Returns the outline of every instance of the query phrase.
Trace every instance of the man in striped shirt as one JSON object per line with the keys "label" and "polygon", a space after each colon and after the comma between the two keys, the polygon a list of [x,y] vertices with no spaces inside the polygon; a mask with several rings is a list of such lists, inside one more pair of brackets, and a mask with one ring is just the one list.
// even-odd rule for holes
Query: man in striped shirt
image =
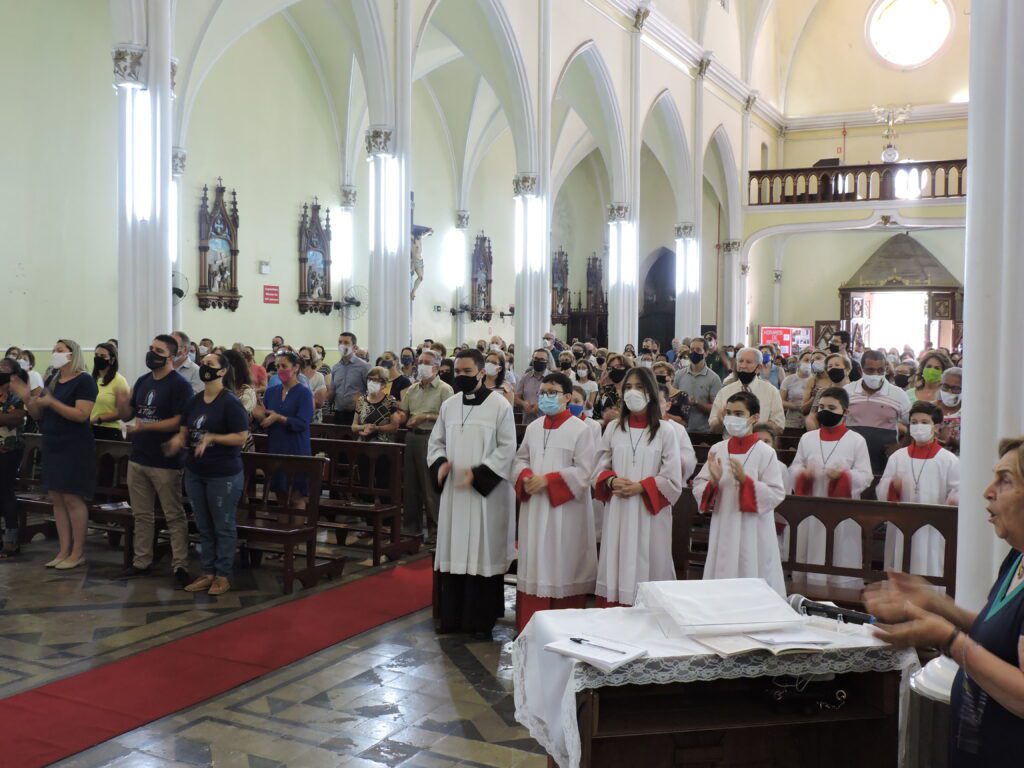
{"label": "man in striped shirt", "polygon": [[846,419],[848,428],[861,434],[867,442],[873,472],[877,475],[883,474],[886,464],[886,448],[898,441],[901,431],[905,431],[909,418],[910,402],[906,392],[885,380],[885,357],[880,351],[868,350],[863,353],[861,364],[863,375],[860,380],[848,384],[845,388],[849,396],[850,403]]}

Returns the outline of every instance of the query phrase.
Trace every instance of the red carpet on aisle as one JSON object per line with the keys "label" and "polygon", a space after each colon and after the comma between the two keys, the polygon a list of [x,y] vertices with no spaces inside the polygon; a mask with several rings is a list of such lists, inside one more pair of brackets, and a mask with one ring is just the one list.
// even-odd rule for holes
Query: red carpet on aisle
{"label": "red carpet on aisle", "polygon": [[151,722],[211,698],[346,639],[428,606],[431,601],[432,565],[429,557],[313,595],[274,607],[80,674],[51,683],[0,701],[0,763],[6,768],[27,768],[46,765]]}

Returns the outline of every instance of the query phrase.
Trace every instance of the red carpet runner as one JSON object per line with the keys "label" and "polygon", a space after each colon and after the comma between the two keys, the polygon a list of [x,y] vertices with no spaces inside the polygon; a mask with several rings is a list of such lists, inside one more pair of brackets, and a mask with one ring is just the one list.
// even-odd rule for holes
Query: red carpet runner
{"label": "red carpet runner", "polygon": [[218,695],[353,636],[428,606],[431,601],[431,558],[424,559],[256,613],[81,674],[47,684],[0,701],[0,763],[6,768],[41,767]]}

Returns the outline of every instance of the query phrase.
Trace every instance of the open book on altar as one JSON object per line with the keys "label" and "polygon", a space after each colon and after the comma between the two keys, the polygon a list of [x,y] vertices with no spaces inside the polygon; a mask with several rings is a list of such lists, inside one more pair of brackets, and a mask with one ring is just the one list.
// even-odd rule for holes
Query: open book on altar
{"label": "open book on altar", "polygon": [[701,644],[707,647],[723,658],[761,650],[767,651],[777,656],[796,653],[820,653],[840,639],[837,634],[808,628],[786,629],[727,635],[702,635],[694,638]]}

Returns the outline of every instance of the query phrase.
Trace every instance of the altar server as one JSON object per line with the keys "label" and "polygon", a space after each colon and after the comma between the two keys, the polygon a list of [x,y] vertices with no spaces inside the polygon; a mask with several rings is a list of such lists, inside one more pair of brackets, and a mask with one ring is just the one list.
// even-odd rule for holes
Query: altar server
{"label": "altar server", "polygon": [[[587,413],[587,406],[589,395],[585,388],[577,384],[573,388],[573,392],[567,409],[576,417],[583,421],[592,432],[595,448],[595,457],[603,435],[603,423]],[[604,502],[597,499],[591,493],[596,541],[600,543],[604,516]]]}
{"label": "altar server", "polygon": [[440,632],[466,632],[478,639],[490,639],[496,620],[504,614],[503,577],[514,555],[514,492],[510,479],[516,450],[516,434],[512,410],[506,398],[483,387],[484,358],[476,348],[461,351],[454,361],[454,395],[443,402],[429,439],[427,461],[441,496],[434,568],[441,573],[437,593]]}
{"label": "altar server", "polygon": [[520,633],[537,610],[586,607],[586,597],[593,592],[596,580],[597,550],[590,487],[594,466],[596,443],[592,429],[567,408],[573,389],[572,381],[563,373],[550,373],[543,378],[539,390],[539,410],[544,416],[528,425],[513,467],[516,494],[520,503],[518,541],[517,594],[517,629]]}
{"label": "altar server", "polygon": [[[790,471],[795,495],[858,499],[871,483],[873,476],[867,443],[859,433],[847,429],[844,422],[849,406],[849,397],[845,389],[831,386],[820,394],[816,415],[820,428],[805,433],[801,438]],[[862,530],[854,520],[845,520],[836,527],[834,536],[833,565],[860,568],[862,564]],[[817,519],[808,519],[801,523],[797,532],[797,562],[824,564],[826,544],[826,528]],[[856,588],[862,581],[854,577],[830,576],[826,578],[819,574],[808,574],[808,582],[819,584],[828,583],[838,586]]]}
{"label": "altar server", "polygon": [[774,450],[759,440],[751,430],[760,418],[760,404],[754,393],[739,391],[728,397],[724,405],[723,427],[730,438],[711,446],[707,461],[693,482],[693,492],[701,513],[712,514],[708,551],[704,572],[704,579],[735,578],[762,578],[783,597],[786,593],[773,512],[785,497],[783,480]]}
{"label": "altar server", "polygon": [[679,444],[682,484],[687,485],[696,468],[697,462],[696,454],[687,430],[684,425],[669,418],[669,414],[672,404],[667,386],[659,384],[659,402],[661,418],[665,425],[672,429],[676,434]]}
{"label": "altar server", "polygon": [[[910,436],[913,442],[909,447],[900,449],[891,455],[877,489],[877,497],[881,500],[907,503],[958,505],[959,483],[959,460],[956,455],[940,446],[936,433],[944,418],[940,408],[931,402],[917,401],[910,409]],[[910,568],[902,569],[903,533],[892,524],[887,524],[884,562],[886,569],[901,570],[927,576],[942,576],[945,541],[940,533],[930,526],[917,530],[911,538]]]}
{"label": "altar server", "polygon": [[[788,494],[792,492],[792,485],[788,468],[778,457],[776,432],[772,426],[763,422],[753,426],[753,432],[759,440],[769,446],[776,455],[775,461],[782,477],[785,492]],[[790,537],[790,530],[787,522],[779,513],[774,512],[775,528],[779,544],[780,555],[783,562],[787,561]]]}
{"label": "altar server", "polygon": [[671,546],[672,506],[679,498],[683,486],[678,437],[660,416],[658,391],[649,368],[631,368],[623,381],[623,407],[618,417],[605,427],[596,462],[595,496],[605,503],[605,516],[601,539],[597,584],[598,605],[633,605],[638,584],[647,581],[672,580],[676,578]]}

